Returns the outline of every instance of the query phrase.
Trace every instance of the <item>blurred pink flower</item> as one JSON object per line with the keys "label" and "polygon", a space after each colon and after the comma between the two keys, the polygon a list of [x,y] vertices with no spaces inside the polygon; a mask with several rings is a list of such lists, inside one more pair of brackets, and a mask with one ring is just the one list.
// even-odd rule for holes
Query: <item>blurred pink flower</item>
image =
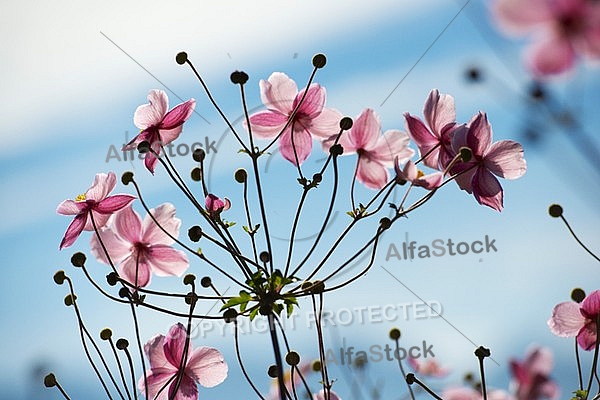
{"label": "blurred pink flower", "polygon": [[452,147],[452,138],[456,129],[465,126],[457,125],[455,120],[456,116],[455,110],[455,106],[453,97],[447,94],[440,94],[438,90],[434,89],[429,94],[424,106],[423,113],[425,124],[422,120],[407,113],[404,114],[406,122],[406,129],[412,140],[417,144],[421,158],[427,155],[423,161],[426,166],[443,171],[448,164],[454,157],[456,153]]}
{"label": "blurred pink flower", "polygon": [[[301,362],[298,366],[300,373],[294,372],[292,383],[292,375],[290,370],[284,371],[284,384],[288,393],[292,393],[294,387],[299,398],[303,398],[306,397],[306,390],[302,381],[300,374],[305,378],[313,371],[311,362]],[[279,390],[278,379],[274,378],[272,381],[271,387],[269,393],[265,397],[266,400],[280,400],[280,395]]]}
{"label": "blurred pink flower", "polygon": [[600,290],[596,290],[591,293],[580,303],[572,301],[560,303],[554,307],[551,318],[547,321],[550,329],[555,335],[562,337],[576,337],[579,346],[588,351],[594,349],[597,339],[597,327],[596,322],[600,313]]}
{"label": "blurred pink flower", "polygon": [[[453,388],[449,388],[444,390],[441,397],[445,400],[482,400],[483,398],[481,392],[470,387],[457,387]],[[488,400],[516,400],[513,396],[506,392],[501,390],[487,390],[487,396]]]}
{"label": "blurred pink flower", "polygon": [[[187,333],[184,326],[180,323],[172,326],[166,336],[158,335],[149,340],[144,346],[144,350],[149,360],[151,370],[147,372],[148,393],[146,398],[156,400],[198,400],[198,394],[197,383],[205,387],[213,387],[223,382],[227,376],[228,368],[221,353],[216,348],[203,347],[193,350],[190,342],[186,361],[183,365],[183,376],[176,394],[172,397],[185,346]],[[145,396],[145,384],[143,376],[138,382],[138,387]]]}
{"label": "blurred pink flower", "polygon": [[600,59],[600,2],[588,0],[496,0],[493,6],[493,13],[499,24],[509,33],[520,35],[531,34],[535,35],[534,42],[528,49],[527,64],[534,74],[541,76],[556,74],[572,69],[578,54],[593,59]]}
{"label": "blurred pink flower", "polygon": [[[283,157],[295,165],[303,163],[310,154],[312,147],[312,136],[322,140],[339,133],[339,125],[342,115],[337,111],[325,107],[326,97],[326,89],[315,83],[309,87],[305,98],[293,118],[279,138],[279,149]],[[267,110],[258,112],[249,117],[253,136],[262,139],[268,139],[276,137],[282,130],[298,104],[304,95],[306,88],[299,93],[295,82],[283,73],[275,72],[266,81],[260,80],[261,98]]]}
{"label": "blurred pink flower", "polygon": [[[155,152],[160,155],[161,149],[161,145],[165,146],[177,139],[182,131],[182,125],[191,115],[194,110],[196,102],[193,98],[176,106],[168,112],[168,97],[164,91],[155,89],[150,91],[148,95],[148,99],[149,103],[139,106],[136,110],[134,116],[134,123],[141,131],[136,137],[127,144],[124,148],[126,150],[135,148],[140,142],[147,141]],[[145,153],[145,166],[153,174],[158,160],[152,152]]]}
{"label": "blurred pink flower", "polygon": [[409,357],[408,359],[408,363],[415,372],[416,373],[425,376],[440,378],[444,377],[448,375],[450,371],[448,368],[444,368],[439,365],[436,360],[429,360],[422,362],[415,358]]}
{"label": "blurred pink flower", "polygon": [[409,137],[406,133],[398,130],[388,130],[382,136],[379,118],[372,109],[365,109],[356,119],[350,131],[341,135],[339,142],[344,149],[344,154],[358,153],[358,164],[356,174],[356,178],[367,187],[373,189],[381,189],[390,179],[388,168],[393,167],[395,158],[400,163],[404,163],[413,156],[414,151],[408,147]]}
{"label": "blurred pink flower", "polygon": [[[114,188],[116,184],[116,177],[113,171],[107,174],[103,173],[96,174],[93,184],[85,193],[77,196],[75,200],[65,200],[58,205],[56,212],[62,215],[75,215],[74,219],[68,227],[59,247],[61,249],[71,246],[79,236],[83,230],[91,231],[94,230],[94,224],[98,230],[106,224],[111,214],[129,205],[136,198],[128,194],[118,194],[111,196],[107,196]],[[94,223],[92,223],[93,216]]]}
{"label": "blurred pink flower", "polygon": [[319,392],[313,395],[313,400],[341,400],[341,399],[335,392],[331,391],[330,392],[330,397],[326,399],[326,395],[324,390],[322,388]]}
{"label": "blurred pink flower", "polygon": [[[143,221],[130,205],[116,214],[107,228],[99,232],[100,238],[104,244],[113,263],[119,263],[119,275],[136,287],[144,287],[150,283],[152,271],[158,276],[181,276],[189,265],[187,256],[184,252],[170,247],[175,241],[164,232],[154,221],[150,215],[146,215]],[[152,215],[164,230],[174,237],[178,238],[181,221],[175,217],[175,209],[172,204],[166,203],[150,211]],[[90,246],[93,254],[99,261],[108,264],[108,260],[98,237],[94,235],[91,240]]]}
{"label": "blurred pink flower", "polygon": [[443,179],[443,172],[437,172],[427,175],[426,175],[420,170],[417,167],[412,160],[409,160],[401,170],[398,159],[397,157],[396,157],[394,166],[397,178],[403,181],[411,182],[415,186],[419,186],[429,190],[439,187]]}
{"label": "blurred pink flower", "polygon": [[558,386],[550,377],[553,367],[553,355],[549,349],[540,347],[535,347],[528,351],[524,361],[514,360],[510,360],[510,369],[514,380],[516,400],[536,400],[544,398],[555,399],[559,398],[559,391]]}
{"label": "blurred pink flower", "polygon": [[473,153],[470,162],[459,162],[452,169],[452,174],[461,173],[456,180],[461,189],[473,194],[478,202],[500,212],[503,208],[503,190],[495,175],[507,179],[515,179],[524,175],[526,171],[526,162],[523,156],[523,147],[518,143],[511,140],[504,140],[492,143],[492,130],[485,113],[479,112],[469,122],[466,130],[457,130],[453,139],[453,148],[458,152],[461,147],[469,147]]}

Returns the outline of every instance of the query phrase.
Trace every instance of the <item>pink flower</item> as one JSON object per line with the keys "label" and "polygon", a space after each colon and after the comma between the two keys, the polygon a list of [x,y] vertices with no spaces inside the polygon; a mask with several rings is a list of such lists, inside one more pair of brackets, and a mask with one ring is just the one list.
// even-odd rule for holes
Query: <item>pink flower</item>
{"label": "pink flower", "polygon": [[492,143],[492,130],[485,113],[480,112],[472,118],[468,125],[468,129],[456,131],[453,140],[453,146],[456,152],[462,147],[469,147],[473,153],[470,161],[465,163],[461,162],[451,169],[453,174],[463,172],[456,180],[461,189],[473,194],[478,202],[499,211],[503,209],[503,190],[499,182],[494,175],[508,179],[517,179],[526,173],[526,162],[523,156],[523,148],[519,143],[509,140],[504,140]]}
{"label": "pink flower", "polygon": [[[149,360],[151,370],[147,372],[148,395],[145,394],[145,388],[144,377],[139,380],[138,387],[148,399],[159,400],[167,400],[171,398],[175,389],[175,385],[182,360],[186,341],[186,328],[179,323],[171,327],[166,337],[162,335],[158,335],[149,340],[144,346],[144,350]],[[216,348],[203,347],[193,350],[190,342],[187,359],[183,365],[183,376],[174,400],[198,400],[198,391],[196,382],[205,387],[213,387],[223,382],[227,376],[228,368],[221,353]]]}
{"label": "pink flower", "polygon": [[560,303],[554,307],[551,318],[547,321],[551,331],[556,335],[562,337],[576,337],[580,347],[588,351],[594,349],[597,339],[597,327],[596,322],[600,313],[600,290],[596,290],[591,293],[580,303],[572,301]]}
{"label": "pink flower", "polygon": [[[288,393],[292,393],[294,387],[299,395],[298,397],[302,398],[306,396],[299,396],[303,393],[306,394],[306,390],[303,384],[302,379],[300,375],[305,378],[313,371],[311,362],[303,362],[297,366],[301,374],[296,371],[294,373],[293,386],[292,383],[292,374],[289,370],[284,373],[284,384]],[[266,397],[265,395],[266,400],[280,400],[280,395],[279,390],[278,379],[274,378],[272,381],[271,388]]]}
{"label": "pink flower", "polygon": [[[339,133],[339,125],[342,115],[333,109],[325,108],[326,90],[318,84],[312,84],[308,89],[306,96],[293,118],[279,138],[279,149],[283,157],[295,165],[301,164],[309,156],[312,149],[312,135],[322,140]],[[275,72],[266,81],[260,80],[261,98],[267,110],[253,114],[250,118],[252,133],[255,137],[262,139],[274,138],[281,132],[291,116],[293,111],[304,95],[305,88],[299,93],[295,82],[283,73]]]}
{"label": "pink flower", "polygon": [[[126,145],[124,149],[130,149],[135,148],[140,142],[147,141],[155,152],[160,155],[161,145],[165,146],[177,139],[182,131],[182,125],[191,115],[194,110],[196,102],[193,98],[176,106],[168,112],[168,97],[164,91],[155,89],[150,91],[148,95],[148,99],[149,103],[139,106],[136,110],[134,116],[134,124],[142,131],[131,141]],[[145,153],[145,165],[148,170],[153,173],[158,160],[152,152]]]}
{"label": "pink flower", "polygon": [[379,118],[372,109],[365,109],[356,119],[350,131],[341,135],[339,142],[344,149],[344,154],[358,153],[358,164],[356,174],[356,178],[367,187],[373,189],[381,189],[390,179],[388,168],[393,167],[395,158],[402,163],[407,161],[414,153],[413,149],[408,148],[409,138],[406,133],[398,130],[388,130],[381,136],[381,127]]}
{"label": "pink flower", "polygon": [[[158,276],[181,276],[189,265],[187,255],[183,252],[170,247],[175,241],[166,234],[153,220],[149,214],[143,219],[129,206],[117,213],[114,217],[109,227],[99,232],[100,238],[104,244],[112,261],[119,264],[119,275],[136,287],[144,287],[150,283],[152,271]],[[150,210],[157,222],[173,237],[178,238],[181,221],[175,217],[175,209],[173,205],[166,203],[154,209]],[[108,264],[108,260],[98,237],[94,235],[91,240],[91,251],[99,261]]]}
{"label": "pink flower", "polygon": [[230,200],[226,198],[222,199],[212,194],[208,194],[205,200],[205,207],[208,212],[212,215],[219,215],[222,211],[226,211],[230,208],[231,204]]}
{"label": "pink flower", "polygon": [[455,120],[456,115],[455,110],[454,100],[452,96],[445,94],[440,94],[438,90],[434,89],[430,93],[424,105],[423,113],[426,123],[408,113],[404,114],[406,122],[406,128],[411,138],[418,146],[421,157],[427,155],[423,161],[426,166],[439,170],[443,170],[454,157],[456,153],[452,146],[452,138],[456,129],[463,126],[457,124]]}
{"label": "pink flower", "polygon": [[428,376],[432,377],[441,378],[449,374],[450,370],[446,368],[441,367],[435,360],[429,360],[422,362],[415,358],[409,357],[408,359],[408,363],[415,372],[416,373],[424,376]]}
{"label": "pink flower", "polygon": [[411,159],[405,165],[403,169],[400,168],[398,158],[396,157],[394,166],[397,178],[403,181],[411,182],[415,186],[423,187],[426,189],[431,190],[440,186],[443,179],[443,172],[438,172],[426,175],[420,170],[417,167]]}
{"label": "pink flower", "polygon": [[91,231],[94,230],[94,223],[98,230],[106,224],[111,214],[129,205],[136,198],[128,194],[107,195],[114,189],[116,182],[116,176],[112,171],[107,174],[102,173],[96,174],[95,179],[91,187],[83,194],[77,196],[75,200],[65,200],[59,204],[56,210],[58,214],[65,215],[75,215],[74,219],[68,227],[59,247],[61,249],[71,246],[79,236],[83,230]]}
{"label": "pink flower", "polygon": [[510,366],[511,372],[514,379],[516,396],[517,400],[536,400],[544,398],[556,399],[559,395],[559,390],[557,384],[549,377],[553,368],[553,357],[551,352],[548,348],[534,347],[528,353],[524,361],[510,360]]}
{"label": "pink flower", "polygon": [[533,33],[537,37],[528,50],[527,63],[532,72],[540,77],[564,72],[572,68],[578,54],[594,59],[600,58],[600,3],[590,0],[497,0],[494,4],[493,11],[496,18],[501,26],[510,33],[523,34]]}
{"label": "pink flower", "polygon": [[330,396],[331,397],[327,398],[324,389],[321,389],[319,392],[313,395],[313,400],[341,400],[341,399],[335,392],[331,391],[330,392]]}
{"label": "pink flower", "polygon": [[[444,390],[441,397],[445,400],[482,400],[483,398],[481,392],[470,387],[457,387],[453,388],[449,388]],[[508,393],[504,391],[500,390],[487,390],[487,396],[488,400],[515,400],[515,398]]]}

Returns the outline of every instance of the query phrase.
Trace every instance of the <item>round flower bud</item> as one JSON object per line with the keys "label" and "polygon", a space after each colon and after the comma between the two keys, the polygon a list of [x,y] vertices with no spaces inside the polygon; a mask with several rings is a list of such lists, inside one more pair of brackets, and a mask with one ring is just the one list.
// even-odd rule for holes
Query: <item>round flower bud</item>
{"label": "round flower bud", "polygon": [[122,350],[123,350],[129,346],[129,342],[125,338],[121,338],[117,340],[116,345],[117,349]]}
{"label": "round flower bud", "polygon": [[269,253],[266,251],[264,251],[260,253],[259,258],[263,263],[265,263],[269,262],[271,258],[270,257]]}
{"label": "round flower bud", "polygon": [[287,364],[291,366],[295,366],[299,364],[300,362],[300,357],[298,353],[294,351],[290,351],[286,356],[285,359]]}
{"label": "round flower bud", "polygon": [[149,152],[151,148],[150,143],[147,141],[143,141],[139,143],[137,147],[138,152],[142,154]]}
{"label": "round flower bud", "polygon": [[76,252],[71,258],[71,262],[73,266],[78,267],[83,267],[85,263],[86,259],[86,255],[80,252]]}
{"label": "round flower bud", "polygon": [[572,290],[571,295],[571,299],[576,302],[579,303],[580,303],[585,299],[586,295],[584,291],[580,288],[576,288]]}
{"label": "round flower bud", "polygon": [[211,286],[212,284],[211,278],[207,276],[206,276],[201,279],[201,286],[205,288],[207,288]]}
{"label": "round flower bud", "polygon": [[312,63],[314,67],[319,69],[324,67],[326,64],[326,56],[323,54],[320,53],[313,56],[312,61]]}
{"label": "round flower bud", "polygon": [[550,204],[548,211],[550,216],[554,217],[555,218],[561,217],[563,213],[563,207],[557,204],[552,204],[551,206]]}
{"label": "round flower bud", "polygon": [[461,147],[459,150],[462,162],[468,162],[471,160],[472,156],[472,151],[470,148],[466,147]]}
{"label": "round flower bud", "polygon": [[104,328],[100,333],[100,338],[103,340],[109,340],[112,336],[112,330],[109,328]]}
{"label": "round flower bud", "polygon": [[187,62],[188,58],[188,56],[186,52],[179,52],[176,56],[176,60],[177,64],[182,65]]}
{"label": "round flower bud", "polygon": [[59,285],[63,285],[65,278],[66,280],[66,276],[63,270],[60,270],[56,272],[53,277],[55,283]]}
{"label": "round flower bud", "polygon": [[127,185],[131,182],[133,181],[133,176],[134,176],[133,172],[129,171],[127,171],[122,174],[121,179],[122,184]]}
{"label": "round flower bud", "polygon": [[198,167],[194,167],[196,168],[193,168],[190,174],[192,180],[197,182],[201,181],[202,177],[201,169]]}
{"label": "round flower bud", "polygon": [[389,335],[390,339],[395,340],[396,340],[400,339],[401,335],[401,333],[400,329],[396,328],[392,328],[389,332]]}
{"label": "round flower bud", "polygon": [[202,235],[202,229],[201,227],[196,225],[197,226],[192,226],[188,231],[188,236],[190,240],[194,242],[198,242],[201,239]]}
{"label": "round flower bud", "polygon": [[197,148],[193,151],[192,156],[192,158],[197,162],[202,162],[205,158],[206,154],[204,150],[201,148]]}
{"label": "round flower bud", "polygon": [[111,272],[106,276],[107,282],[110,286],[114,286],[118,283],[119,277],[119,275],[118,274],[114,272]]}
{"label": "round flower bud", "polygon": [[248,76],[245,72],[241,71],[234,71],[230,76],[232,83],[237,84],[243,85],[244,84],[248,81]]}
{"label": "round flower bud", "polygon": [[277,378],[278,374],[277,367],[276,365],[270,365],[268,369],[268,376],[272,378]]}
{"label": "round flower bud", "polygon": [[196,278],[195,275],[191,274],[187,274],[184,276],[183,283],[186,285],[192,285],[194,282]]}
{"label": "round flower bud", "polygon": [[320,361],[318,360],[317,360],[312,363],[311,368],[314,372],[318,372],[321,371],[322,366]]}
{"label": "round flower bud", "polygon": [[247,177],[247,173],[245,169],[241,168],[240,168],[235,171],[234,176],[235,180],[239,183],[243,183],[246,182]]}
{"label": "round flower bud", "polygon": [[45,387],[50,388],[56,386],[57,382],[54,374],[52,373],[50,373],[46,375],[44,379],[44,383]]}
{"label": "round flower bud", "polygon": [[342,154],[343,154],[343,148],[339,143],[330,147],[329,152],[334,156],[338,156]]}
{"label": "round flower bud", "polygon": [[340,121],[340,125],[339,125],[342,130],[349,130],[352,128],[353,124],[353,122],[352,118],[348,117],[343,117]]}
{"label": "round flower bud", "polygon": [[238,314],[236,310],[232,308],[230,308],[226,310],[225,311],[223,314],[224,319],[226,323],[230,323],[236,320]]}

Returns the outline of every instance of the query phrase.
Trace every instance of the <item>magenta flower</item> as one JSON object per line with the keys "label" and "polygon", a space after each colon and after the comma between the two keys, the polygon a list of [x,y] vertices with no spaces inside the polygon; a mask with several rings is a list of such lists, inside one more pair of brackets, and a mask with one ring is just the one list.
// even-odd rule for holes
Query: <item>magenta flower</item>
{"label": "magenta flower", "polygon": [[600,290],[596,290],[591,293],[580,303],[572,301],[560,303],[554,307],[551,318],[547,321],[551,331],[556,335],[562,337],[576,337],[579,346],[588,351],[594,349],[597,339],[597,327],[596,322],[600,313]]}
{"label": "magenta flower", "polygon": [[190,342],[187,359],[183,364],[183,376],[179,387],[174,397],[175,386],[182,361],[187,336],[185,327],[180,323],[171,327],[166,337],[162,335],[158,335],[149,340],[144,346],[144,350],[149,360],[151,370],[147,372],[148,395],[145,391],[145,384],[143,376],[138,383],[138,387],[148,399],[157,400],[198,400],[198,394],[197,383],[205,387],[213,387],[223,382],[227,376],[228,368],[221,353],[216,348],[203,347],[193,350]]}
{"label": "magenta flower", "polygon": [[214,216],[218,216],[222,211],[226,211],[230,208],[231,204],[230,200],[227,198],[222,199],[217,196],[209,193],[205,200],[205,207],[209,214]]}
{"label": "magenta flower", "polygon": [[422,171],[418,169],[414,162],[410,159],[401,170],[398,159],[396,156],[394,166],[397,178],[403,181],[409,182],[413,185],[423,187],[428,190],[431,190],[440,186],[443,179],[443,172],[437,172],[427,175],[425,175]]}
{"label": "magenta flower", "polygon": [[[484,400],[481,392],[471,387],[455,387],[453,388],[449,388],[444,390],[441,397],[445,400]],[[506,392],[501,390],[488,390],[487,395],[488,400],[516,400],[513,396]]]}
{"label": "magenta flower", "polygon": [[[152,271],[158,276],[181,276],[189,266],[188,258],[184,252],[172,248],[171,246],[175,241],[164,232],[154,221],[150,215],[146,216],[143,221],[130,205],[117,213],[109,227],[99,232],[100,239],[97,234],[92,237],[90,245],[92,252],[99,261],[108,264],[108,260],[100,242],[101,238],[113,263],[119,263],[119,275],[136,287],[144,287],[150,283]],[[154,209],[150,210],[153,217],[171,236],[178,238],[181,221],[175,217],[175,209],[173,205],[166,203]]]}
{"label": "magenta flower", "polygon": [[440,378],[444,377],[448,375],[450,371],[448,368],[441,367],[437,361],[433,360],[427,360],[423,362],[415,358],[409,357],[408,359],[408,363],[415,372],[416,373],[425,376]]}
{"label": "magenta flower", "polygon": [[330,396],[331,397],[327,398],[324,389],[321,389],[319,392],[313,395],[313,400],[341,400],[341,399],[335,392],[331,391],[330,392]]}
{"label": "magenta flower", "polygon": [[537,76],[545,76],[564,72],[572,68],[578,55],[593,59],[600,59],[600,3],[590,0],[496,0],[493,9],[494,15],[498,22],[507,32],[519,35],[532,33],[536,38],[533,44],[528,48],[527,61],[528,66]]}
{"label": "magenta flower", "polygon": [[128,194],[117,194],[112,196],[108,196],[110,192],[114,189],[116,182],[116,177],[113,171],[107,174],[101,173],[96,174],[93,184],[85,193],[77,196],[75,200],[65,200],[58,205],[56,212],[62,215],[75,215],[74,219],[68,227],[59,247],[61,249],[71,246],[79,236],[83,230],[91,231],[94,230],[94,223],[98,230],[106,224],[111,214],[129,205],[136,198]]}
{"label": "magenta flower", "polygon": [[373,189],[381,189],[390,179],[388,168],[393,167],[395,158],[402,164],[415,154],[412,149],[408,148],[409,136],[404,132],[397,130],[388,130],[382,136],[379,118],[372,109],[365,109],[356,119],[350,131],[341,135],[339,142],[344,149],[344,154],[358,153],[358,161],[356,178],[367,187]]}
{"label": "magenta flower", "polygon": [[443,171],[456,154],[452,146],[452,138],[456,129],[460,127],[464,129],[464,126],[457,124],[455,120],[456,116],[454,101],[452,96],[445,94],[440,94],[438,90],[434,89],[430,93],[424,105],[423,114],[425,119],[425,123],[418,118],[406,113],[404,115],[406,122],[406,128],[408,133],[412,139],[418,146],[421,157],[426,157],[423,161],[426,166]]}
{"label": "magenta flower", "polygon": [[551,352],[548,348],[534,347],[528,353],[524,361],[510,360],[510,367],[511,373],[514,379],[515,388],[515,392],[517,400],[536,400],[544,398],[555,399],[559,398],[559,391],[558,386],[550,377],[553,367],[553,357]]}
{"label": "magenta flower", "polygon": [[[295,165],[300,164],[308,158],[312,149],[312,136],[322,140],[339,133],[339,122],[342,116],[339,112],[325,107],[326,97],[326,90],[318,84],[312,84],[308,89],[306,96],[293,118],[279,138],[279,149],[283,157]],[[250,118],[252,133],[255,137],[262,139],[274,138],[281,132],[296,107],[304,95],[305,88],[299,93],[295,82],[283,73],[275,72],[266,81],[260,80],[261,98],[267,110],[253,114]]]}
{"label": "magenta flower", "polygon": [[519,143],[509,140],[504,140],[492,143],[492,130],[485,113],[479,112],[470,121],[467,129],[456,131],[453,140],[453,146],[456,152],[462,147],[469,147],[473,153],[470,162],[461,162],[451,169],[452,174],[461,173],[456,179],[461,189],[473,194],[478,202],[499,211],[503,210],[503,190],[499,182],[494,175],[507,179],[515,179],[524,175],[526,171],[526,162],[523,156],[523,148]]}
{"label": "magenta flower", "polygon": [[[136,137],[125,146],[124,150],[133,149],[141,142],[147,141],[155,152],[160,155],[161,150],[161,146],[165,146],[177,139],[182,131],[182,125],[191,115],[194,110],[196,102],[193,98],[176,106],[168,112],[168,97],[164,91],[155,89],[150,91],[148,95],[148,99],[149,103],[139,106],[136,110],[134,116],[134,123],[141,131]],[[152,152],[145,153],[145,166],[153,174],[158,160]]]}

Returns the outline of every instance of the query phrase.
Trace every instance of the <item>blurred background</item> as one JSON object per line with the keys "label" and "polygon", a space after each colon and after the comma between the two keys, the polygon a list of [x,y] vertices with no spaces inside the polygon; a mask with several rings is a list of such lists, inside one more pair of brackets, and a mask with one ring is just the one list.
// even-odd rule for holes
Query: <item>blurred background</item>
{"label": "blurred background", "polygon": [[[73,278],[84,320],[93,334],[110,325],[116,337],[134,339],[129,308],[107,302],[68,261],[76,250],[88,254],[88,269],[101,283],[109,270],[89,254],[89,232],[85,232],[71,249],[57,250],[70,219],[54,213],[59,202],[85,192],[97,172],[133,170],[150,205],[173,202],[182,221],[181,238],[198,219],[160,167],[153,178],[140,162],[115,158],[110,146],[118,149],[138,133],[131,118],[151,88],[166,90],[173,106],[192,97],[197,100],[196,113],[186,122],[180,143],[215,144],[207,156],[210,191],[233,200],[227,220],[239,222],[232,230],[244,242],[240,186],[232,179],[235,168],[247,165],[227,127],[211,105],[190,69],[175,63],[175,54],[185,49],[231,122],[243,133],[240,92],[228,79],[233,70],[244,70],[250,77],[247,87],[248,108],[262,107],[258,82],[276,71],[286,72],[302,88],[310,76],[312,55],[326,53],[327,63],[314,80],[327,88],[327,105],[355,119],[366,106],[378,113],[383,129],[404,129],[404,111],[421,117],[423,104],[431,88],[455,97],[458,121],[466,122],[480,110],[487,112],[496,140],[513,139],[522,142],[529,171],[519,180],[501,182],[505,190],[505,208],[501,214],[479,204],[454,184],[445,186],[432,200],[384,235],[373,268],[360,280],[327,296],[324,306],[349,323],[326,327],[325,346],[338,354],[340,346],[364,350],[374,345],[392,345],[387,333],[392,326],[402,329],[401,346],[431,345],[437,361],[453,370],[445,379],[428,381],[436,389],[461,384],[465,372],[477,372],[476,344],[491,348],[493,360],[486,363],[490,387],[509,388],[509,360],[523,357],[532,343],[548,347],[555,353],[554,375],[565,399],[578,387],[572,340],[554,337],[546,323],[555,304],[569,299],[571,289],[581,287],[588,293],[600,286],[597,263],[578,246],[558,220],[548,217],[547,208],[551,203],[562,203],[569,221],[592,250],[598,250],[598,206],[600,161],[597,157],[600,89],[599,70],[583,62],[559,78],[536,83],[524,66],[522,52],[528,40],[504,37],[489,15],[490,2],[441,0],[349,1],[171,2],[106,0],[100,3],[61,0],[5,2],[0,5],[2,59],[0,75],[3,108],[0,159],[1,256],[4,274],[0,282],[0,399],[59,399],[59,392],[42,386],[43,376],[52,370],[72,398],[102,399],[104,394],[84,356],[73,310],[62,304],[68,288],[54,284],[51,276],[60,268]],[[384,400],[405,398],[407,391],[396,363],[383,361],[369,364],[362,373],[347,365],[331,366],[334,389],[344,399],[369,399],[375,386]],[[276,154],[263,160],[267,198],[275,236],[285,239],[300,191],[292,166]],[[237,365],[231,331],[205,326],[192,345],[219,347],[229,365],[229,378],[213,389],[200,388],[200,398],[255,398]],[[428,244],[437,239],[469,243],[487,237],[495,242],[497,251],[409,260],[388,255],[392,244],[400,251],[405,240]],[[242,356],[255,384],[266,394],[271,386],[266,370],[273,361],[268,333],[256,329],[240,336]],[[301,301],[295,326],[288,331],[291,344],[307,361],[318,357],[309,301]],[[350,177],[354,167],[354,157],[340,160],[343,183],[331,226],[324,240],[330,244],[347,222]],[[166,331],[178,320],[140,309],[141,335],[144,341]],[[312,200],[298,237],[313,235],[329,191],[327,180]],[[402,313],[401,303],[438,302],[443,318]],[[230,294],[239,290],[200,263],[192,262],[189,272],[199,276],[210,275],[219,289]],[[186,291],[178,278],[153,279],[153,289]],[[306,171],[316,171],[325,156],[315,142],[313,155],[305,162]],[[194,164],[189,154],[172,158],[185,177]],[[359,314],[386,307],[391,318],[360,319]],[[341,282],[357,273],[367,260],[363,259],[334,281]],[[285,255],[287,240],[275,239],[275,254]],[[373,192],[358,186],[356,198],[366,200]],[[354,238],[368,237],[373,229],[358,230]],[[592,354],[583,352],[583,362],[588,371]],[[315,373],[308,380],[317,390],[319,378]],[[118,183],[115,193],[134,190]],[[231,267],[223,255],[215,260]],[[333,261],[343,260],[343,251]]]}

